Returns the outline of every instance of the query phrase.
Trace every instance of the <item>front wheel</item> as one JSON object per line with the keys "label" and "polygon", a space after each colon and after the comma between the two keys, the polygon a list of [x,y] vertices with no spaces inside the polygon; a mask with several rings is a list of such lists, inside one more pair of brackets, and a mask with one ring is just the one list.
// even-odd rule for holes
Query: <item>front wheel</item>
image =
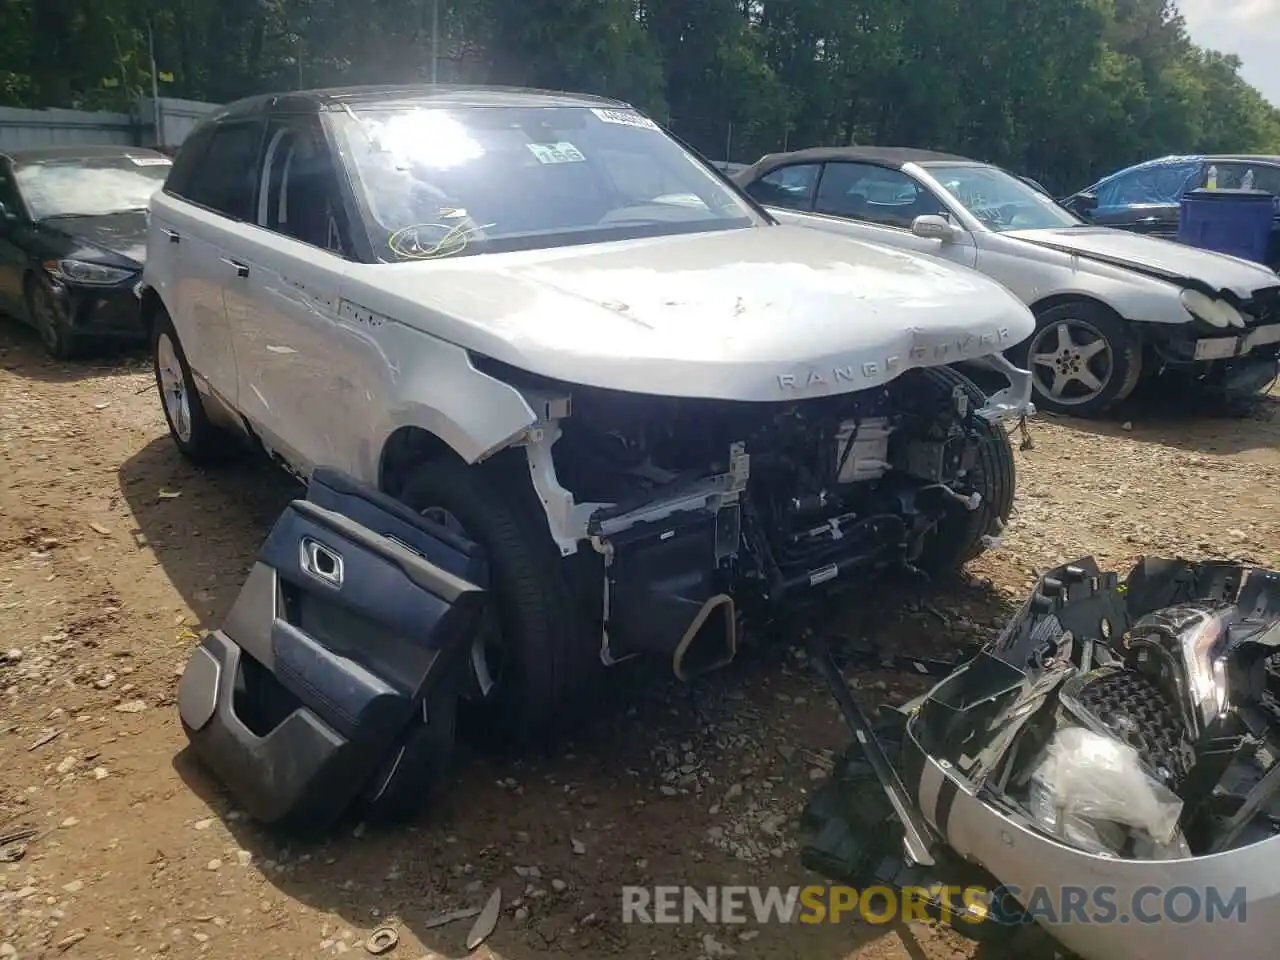
{"label": "front wheel", "polygon": [[518,483],[529,474],[523,451],[511,450],[478,467],[448,457],[430,461],[414,470],[397,497],[410,508],[479,544],[487,554],[493,619],[475,638],[471,661],[476,683],[466,707],[477,720],[475,732],[507,742],[528,740],[556,732],[587,713],[596,702],[601,686],[601,634],[584,599],[572,587],[571,564],[558,554],[547,530],[545,519],[536,513],[536,501],[527,504]]}
{"label": "front wheel", "polygon": [[[956,571],[985,550],[990,538],[998,536],[1005,526],[1012,511],[1016,482],[1016,468],[1008,434],[1002,424],[974,416],[972,428],[977,449],[976,462],[967,479],[966,490],[980,494],[981,502],[974,511],[959,505],[952,505],[927,540],[918,562],[919,566],[932,575]],[[985,395],[968,378],[947,366],[921,371],[941,396],[950,397],[958,385],[965,391],[971,410],[980,407],[985,401]]]}
{"label": "front wheel", "polygon": [[50,358],[61,361],[74,359],[78,346],[67,318],[58,305],[46,282],[31,276],[27,281],[24,290],[28,312],[39,334],[45,350]]}
{"label": "front wheel", "polygon": [[1101,304],[1083,300],[1059,304],[1039,313],[1035,333],[1026,341],[1012,349],[1010,360],[1032,372],[1034,401],[1042,410],[1080,417],[1097,417],[1134,392],[1142,373],[1142,346],[1128,323]]}

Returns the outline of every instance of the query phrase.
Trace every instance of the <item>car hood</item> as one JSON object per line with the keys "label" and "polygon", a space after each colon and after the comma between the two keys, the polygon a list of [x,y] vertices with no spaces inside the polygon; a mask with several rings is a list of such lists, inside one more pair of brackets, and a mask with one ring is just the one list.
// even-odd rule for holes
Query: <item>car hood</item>
{"label": "car hood", "polygon": [[1218,296],[1229,293],[1239,300],[1249,300],[1259,289],[1280,286],[1280,277],[1264,265],[1171,241],[1122,230],[1100,227],[1073,227],[1060,229],[1024,230],[1007,231],[1003,235],[1109,264],[1126,268],[1183,286],[1197,287],[1207,294]]}
{"label": "car hood", "polygon": [[63,236],[69,242],[68,257],[92,257],[94,251],[74,248],[87,247],[103,250],[139,265],[145,263],[148,217],[146,211],[131,211],[93,216],[67,216],[42,221],[41,226],[46,230]]}
{"label": "car hood", "polygon": [[352,266],[343,295],[351,304],[527,371],[572,383],[661,395],[764,401],[865,389],[892,379],[908,368],[943,364],[995,353],[1029,337],[1035,322],[1026,307],[1005,288],[979,274],[935,259],[796,227],[765,227],[422,262]]}

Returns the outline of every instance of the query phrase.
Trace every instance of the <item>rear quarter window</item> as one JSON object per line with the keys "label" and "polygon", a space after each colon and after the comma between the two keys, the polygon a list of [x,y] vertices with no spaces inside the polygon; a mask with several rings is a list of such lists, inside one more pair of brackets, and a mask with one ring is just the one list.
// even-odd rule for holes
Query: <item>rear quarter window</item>
{"label": "rear quarter window", "polygon": [[188,135],[178,149],[163,188],[166,193],[185,198],[187,186],[191,181],[194,170],[199,163],[211,140],[214,128],[213,124],[205,124],[198,127]]}
{"label": "rear quarter window", "polygon": [[265,130],[265,120],[258,119],[219,122],[211,125],[206,145],[201,149],[199,143],[192,145],[201,152],[192,162],[189,172],[184,170],[180,193],[176,188],[169,190],[188,201],[237,220],[252,221],[259,169],[259,155]]}

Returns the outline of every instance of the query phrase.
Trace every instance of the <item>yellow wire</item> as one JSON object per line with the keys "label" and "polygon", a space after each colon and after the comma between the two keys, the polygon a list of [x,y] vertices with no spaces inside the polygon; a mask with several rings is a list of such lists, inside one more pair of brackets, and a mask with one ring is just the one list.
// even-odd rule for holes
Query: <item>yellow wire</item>
{"label": "yellow wire", "polygon": [[[450,227],[437,223],[410,224],[397,230],[388,237],[387,244],[392,252],[407,259],[429,260],[457,254],[465,250],[476,233],[494,225],[478,226],[467,226],[463,224],[456,224]],[[445,231],[444,235],[429,248],[422,248],[419,231],[437,229]],[[417,250],[406,246],[406,242],[411,232],[417,242]]]}

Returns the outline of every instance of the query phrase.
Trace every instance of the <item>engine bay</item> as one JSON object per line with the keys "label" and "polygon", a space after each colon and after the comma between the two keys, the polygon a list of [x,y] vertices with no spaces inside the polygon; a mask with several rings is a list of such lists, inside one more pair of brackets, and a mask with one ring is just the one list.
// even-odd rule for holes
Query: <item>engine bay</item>
{"label": "engine bay", "polygon": [[945,510],[976,509],[982,497],[967,486],[975,460],[972,428],[973,401],[982,395],[951,381],[936,382],[921,371],[910,371],[881,389],[789,403],[750,404],[640,396],[593,389],[574,389],[571,414],[561,421],[562,434],[553,451],[557,477],[578,501],[610,504],[594,515],[595,526],[675,496],[709,478],[747,476],[734,507],[742,539],[732,576],[759,580],[774,597],[799,586],[815,586],[834,578],[853,563],[911,563],[919,554],[922,541]]}

